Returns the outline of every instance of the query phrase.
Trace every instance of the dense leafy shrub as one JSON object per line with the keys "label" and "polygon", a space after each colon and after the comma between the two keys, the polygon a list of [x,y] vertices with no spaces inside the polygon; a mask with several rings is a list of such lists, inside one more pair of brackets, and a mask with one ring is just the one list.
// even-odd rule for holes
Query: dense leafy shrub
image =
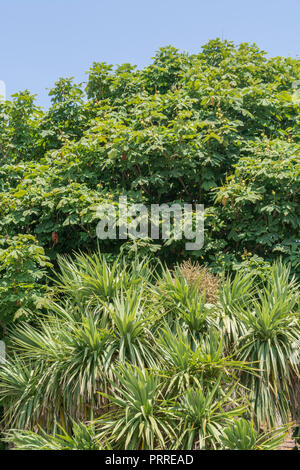
{"label": "dense leafy shrub", "polygon": [[[106,200],[117,201],[120,194],[125,195],[133,202],[176,202],[204,203],[206,208],[206,236],[204,248],[192,255],[218,271],[232,268],[256,256],[268,263],[280,255],[291,263],[293,272],[299,272],[299,156],[299,92],[297,85],[300,75],[299,60],[279,57],[269,59],[255,45],[243,44],[236,46],[230,42],[217,40],[208,43],[199,54],[189,55],[169,46],[158,51],[151,65],[140,70],[129,64],[116,67],[103,63],[94,63],[90,70],[86,90],[73,83],[72,79],[60,79],[50,92],[52,106],[45,112],[38,108],[28,91],[17,94],[0,106],[0,193],[1,229],[11,237],[21,233],[35,235],[50,257],[80,249],[94,249],[96,245],[96,222],[95,207]],[[185,256],[183,243],[174,240],[158,252],[171,263]],[[117,254],[120,242],[102,242],[102,250]]]}
{"label": "dense leafy shrub", "polygon": [[28,319],[33,318],[37,310],[43,306],[46,291],[45,278],[48,268],[52,266],[47,256],[45,256],[43,248],[38,245],[34,237],[29,235],[21,235],[11,238],[0,238],[0,324],[2,328],[2,335],[5,331],[6,325],[13,321]]}

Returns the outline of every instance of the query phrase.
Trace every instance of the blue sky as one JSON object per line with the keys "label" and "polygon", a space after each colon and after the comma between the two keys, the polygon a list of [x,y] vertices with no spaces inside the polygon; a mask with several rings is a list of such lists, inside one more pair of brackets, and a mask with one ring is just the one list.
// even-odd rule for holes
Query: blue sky
{"label": "blue sky", "polygon": [[159,47],[171,44],[180,49],[197,53],[209,39],[220,37],[237,42],[255,42],[271,56],[279,55],[296,57],[300,55],[300,0],[159,0],[0,0],[0,80],[5,80],[7,96],[17,91],[27,88],[38,95],[38,103],[46,107],[49,103],[46,90],[60,77],[74,76],[77,82],[86,79],[85,71],[89,69],[93,61],[104,61],[114,64],[130,62],[141,67],[151,62],[151,58]]}

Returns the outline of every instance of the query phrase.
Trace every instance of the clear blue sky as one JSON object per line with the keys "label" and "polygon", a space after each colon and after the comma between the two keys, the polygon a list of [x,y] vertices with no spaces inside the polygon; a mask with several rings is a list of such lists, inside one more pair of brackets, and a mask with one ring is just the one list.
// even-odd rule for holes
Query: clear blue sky
{"label": "clear blue sky", "polygon": [[8,95],[26,88],[37,94],[39,104],[47,106],[49,102],[46,90],[60,77],[74,76],[77,82],[86,79],[85,71],[89,69],[93,61],[104,61],[114,64],[130,62],[140,67],[150,63],[151,58],[159,47],[171,44],[180,49],[192,52],[200,51],[201,46],[209,40],[218,37],[238,42],[255,42],[271,56],[281,55],[295,57],[300,54],[300,0],[104,0],[0,0],[0,79],[5,81]]}

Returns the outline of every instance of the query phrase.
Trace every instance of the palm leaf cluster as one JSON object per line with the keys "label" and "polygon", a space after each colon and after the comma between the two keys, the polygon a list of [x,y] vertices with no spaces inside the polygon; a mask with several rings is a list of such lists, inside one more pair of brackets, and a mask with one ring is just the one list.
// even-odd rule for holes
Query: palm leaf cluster
{"label": "palm leaf cluster", "polygon": [[180,267],[171,270],[159,263],[155,266],[148,260],[128,262],[121,258],[112,263],[107,262],[104,255],[98,253],[91,256],[79,254],[73,259],[59,258],[60,274],[56,277],[54,295],[47,303],[47,314],[30,324],[19,324],[9,335],[7,361],[0,367],[0,400],[5,410],[2,425],[7,441],[16,449],[273,449],[278,447],[288,432],[293,418],[298,414],[299,354],[300,329],[299,318],[299,287],[286,266],[281,263],[274,264],[267,276],[255,278],[242,272],[230,277],[215,278],[216,285],[213,296],[210,283],[209,303],[203,278],[189,280]]}

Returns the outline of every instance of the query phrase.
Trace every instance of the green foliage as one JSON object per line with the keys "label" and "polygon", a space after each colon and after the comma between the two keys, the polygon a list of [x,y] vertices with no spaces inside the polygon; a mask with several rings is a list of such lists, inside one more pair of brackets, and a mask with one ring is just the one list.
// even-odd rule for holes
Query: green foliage
{"label": "green foliage", "polygon": [[249,252],[264,255],[268,250],[271,260],[281,255],[291,263],[293,270],[299,273],[300,242],[296,238],[299,234],[300,214],[299,210],[300,204],[298,193],[300,177],[300,149],[298,145],[265,138],[262,142],[254,142],[249,151],[250,155],[239,160],[232,175],[228,177],[224,186],[220,188],[216,200],[224,202],[221,218],[226,220],[227,225],[230,229],[227,241],[237,245],[243,244]]}
{"label": "green foliage", "polygon": [[84,129],[86,126],[89,115],[88,110],[84,107],[83,92],[80,87],[73,84],[72,79],[65,79],[61,78],[55,83],[55,87],[48,92],[51,99],[52,105],[42,118],[39,124],[39,128],[41,139],[41,144],[45,150],[58,149],[64,145],[67,140],[78,140],[82,137]]}
{"label": "green foliage", "polygon": [[175,407],[174,414],[178,416],[181,430],[179,440],[180,444],[179,448],[188,449],[195,448],[201,450],[212,448],[217,449],[220,442],[220,437],[225,426],[238,417],[246,411],[246,406],[239,405],[238,401],[233,398],[233,388],[223,392],[223,396],[219,393],[220,378],[211,390],[204,391],[203,387],[199,389],[188,389]]}
{"label": "green foliage", "polygon": [[289,270],[280,263],[274,265],[265,288],[257,293],[257,297],[250,302],[248,307],[236,313],[244,326],[245,333],[242,339],[244,348],[239,355],[239,359],[246,360],[256,363],[260,370],[259,374],[245,377],[245,385],[250,388],[256,417],[259,423],[266,422],[274,427],[276,420],[276,412],[280,414],[285,423],[291,411],[290,401],[297,390],[293,382],[293,371],[297,376],[299,372],[299,348],[300,342],[299,319],[299,287],[294,280],[289,281]]}
{"label": "green foliage", "polygon": [[5,440],[14,444],[14,450],[92,450],[104,450],[100,443],[96,438],[93,428],[82,423],[74,423],[71,436],[66,432],[64,428],[60,427],[58,431],[55,435],[48,435],[44,432],[39,434],[29,431],[11,430]]}
{"label": "green foliage", "polygon": [[0,102],[0,155],[1,161],[10,163],[13,161],[34,160],[42,154],[36,153],[36,149],[39,137],[38,127],[40,118],[42,114],[42,110],[34,104],[34,97],[28,90],[12,95],[13,101]]}
{"label": "green foliage", "polygon": [[[0,105],[0,152],[2,165],[0,172],[1,228],[11,237],[23,232],[35,236],[51,258],[77,250],[96,249],[96,207],[101,203],[117,200],[119,195],[127,195],[130,201],[150,203],[177,202],[204,203],[206,237],[203,249],[193,253],[216,271],[231,270],[250,259],[259,259],[268,264],[279,256],[290,263],[294,272],[299,274],[299,128],[299,90],[295,87],[300,77],[299,60],[288,58],[268,58],[257,46],[244,43],[237,46],[230,42],[217,39],[207,43],[199,54],[189,55],[169,46],[160,49],[153,59],[153,63],[141,70],[129,64],[116,67],[103,63],[94,63],[89,71],[86,90],[69,78],[58,80],[50,91],[52,105],[45,113],[34,104],[34,98],[27,91],[14,95],[13,100]],[[172,263],[185,256],[182,242],[172,240],[158,251],[160,256]],[[103,240],[101,249],[114,255],[118,253],[121,241]],[[150,242],[142,247],[146,253],[154,249]],[[58,235],[58,242],[52,242],[53,231]]]}
{"label": "green foliage", "polygon": [[252,423],[244,419],[240,419],[235,423],[225,429],[221,438],[222,443],[225,449],[232,450],[276,450],[283,443],[284,439],[288,434],[287,432],[288,428],[284,426],[266,433],[259,434]]}
{"label": "green foliage", "polygon": [[34,313],[44,305],[46,290],[45,279],[47,268],[52,266],[42,247],[38,245],[36,240],[33,236],[27,235],[20,235],[12,238],[4,237],[0,238],[0,323],[3,329],[12,322],[34,318]]}
{"label": "green foliage", "polygon": [[[217,40],[208,42],[198,54],[183,53],[171,46],[159,49],[150,65],[141,70],[127,63],[117,67],[96,61],[89,70],[86,90],[69,78],[60,78],[50,91],[51,106],[46,112],[37,107],[33,96],[26,90],[0,104],[0,276],[0,320],[8,351],[6,363],[0,365],[0,400],[5,412],[1,425],[17,448],[123,448],[225,448],[270,449],[278,446],[287,427],[274,432],[272,427],[297,415],[299,374],[299,317],[300,183],[299,59],[269,57],[255,45]],[[205,239],[203,249],[188,253],[184,251],[185,240],[108,240],[98,241],[102,254],[90,255],[97,247],[98,206],[107,203],[116,205],[120,196],[127,196],[129,203],[203,203],[205,207]],[[221,276],[207,281],[213,284],[211,293],[199,279],[192,283],[175,264],[190,256]],[[95,428],[82,424],[96,419]],[[46,282],[53,261],[55,270]],[[51,282],[51,298],[46,294]]]}
{"label": "green foliage", "polygon": [[[5,363],[0,365],[0,403],[4,408],[3,425],[6,431],[13,429],[8,438],[20,448],[24,446],[62,446],[61,435],[52,436],[54,423],[63,427],[66,440],[72,445],[108,445],[113,449],[216,449],[232,447],[272,448],[279,444],[286,429],[285,425],[276,434],[272,430],[279,420],[287,425],[291,415],[296,415],[298,406],[296,380],[299,376],[299,286],[282,263],[275,264],[253,283],[249,275],[243,277],[240,273],[222,280],[219,299],[210,304],[202,303],[206,293],[198,294],[199,304],[188,303],[196,297],[197,282],[189,284],[178,267],[173,272],[160,265],[155,268],[146,260],[127,264],[123,257],[109,263],[103,254],[97,253],[91,256],[77,255],[74,260],[59,258],[61,273],[53,287],[55,298],[46,302],[46,313],[32,324],[20,323],[11,331],[7,342],[9,354]],[[93,422],[96,430],[91,436],[85,427],[82,431],[88,442],[80,444],[74,426],[74,420],[79,423]],[[236,421],[242,416],[246,418],[248,425]],[[260,428],[267,428],[267,434],[261,434]],[[38,436],[30,432],[39,429]]]}
{"label": "green foliage", "polygon": [[165,447],[166,440],[173,434],[172,429],[167,419],[163,419],[164,413],[164,404],[161,399],[160,384],[159,378],[144,370],[127,366],[120,367],[121,374],[117,371],[116,376],[120,385],[114,383],[113,386],[118,394],[117,396],[107,396],[111,403],[115,405],[115,409],[102,416],[98,423],[101,429],[100,436],[106,437],[115,442],[120,449],[154,449],[158,443],[160,448]]}

